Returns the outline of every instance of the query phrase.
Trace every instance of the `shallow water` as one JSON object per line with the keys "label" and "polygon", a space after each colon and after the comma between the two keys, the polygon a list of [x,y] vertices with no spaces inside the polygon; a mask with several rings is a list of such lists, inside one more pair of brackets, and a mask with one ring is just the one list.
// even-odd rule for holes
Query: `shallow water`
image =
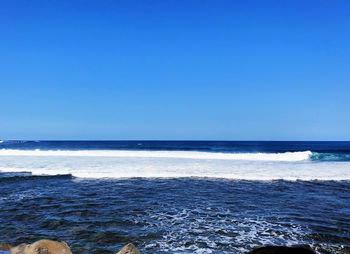
{"label": "shallow water", "polygon": [[350,253],[350,181],[251,181],[201,178],[151,179],[139,178],[113,179],[81,179],[68,176],[31,176],[27,173],[0,173],[0,240],[14,243],[31,242],[41,238],[65,240],[71,247],[74,253],[114,253],[124,245],[132,241],[144,253],[243,253],[251,248],[267,244],[283,245],[310,244],[321,253]]}

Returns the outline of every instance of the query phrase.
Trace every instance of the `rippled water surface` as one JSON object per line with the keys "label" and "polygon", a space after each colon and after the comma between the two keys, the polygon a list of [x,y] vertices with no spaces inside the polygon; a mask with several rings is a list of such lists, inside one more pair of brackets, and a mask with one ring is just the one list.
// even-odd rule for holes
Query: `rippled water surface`
{"label": "rippled water surface", "polygon": [[43,238],[64,240],[70,245],[74,253],[116,253],[125,243],[134,242],[143,253],[243,253],[251,248],[267,244],[310,244],[321,253],[350,253],[350,181],[251,181],[204,178],[171,178],[167,179],[147,178],[105,179],[84,179],[67,176],[32,176],[28,173],[0,173],[0,240],[15,243],[30,242]]}

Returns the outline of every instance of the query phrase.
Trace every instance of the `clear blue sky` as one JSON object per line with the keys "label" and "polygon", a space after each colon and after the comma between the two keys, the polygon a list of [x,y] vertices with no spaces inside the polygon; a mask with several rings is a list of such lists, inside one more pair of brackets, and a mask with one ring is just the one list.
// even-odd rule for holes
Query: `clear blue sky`
{"label": "clear blue sky", "polygon": [[0,139],[181,139],[260,140],[350,140],[350,0],[273,1],[173,0],[78,1],[70,0],[18,1],[13,0],[0,2]]}

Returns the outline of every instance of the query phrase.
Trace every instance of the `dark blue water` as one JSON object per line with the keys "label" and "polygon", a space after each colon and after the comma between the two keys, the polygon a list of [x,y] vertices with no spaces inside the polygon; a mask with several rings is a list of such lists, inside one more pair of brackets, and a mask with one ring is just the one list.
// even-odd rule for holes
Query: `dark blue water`
{"label": "dark blue water", "polygon": [[230,152],[289,152],[310,150],[311,151],[323,153],[350,153],[350,141],[267,141],[144,141],[139,141],[32,141],[6,142],[0,143],[0,148],[23,149],[65,149],[69,150],[92,149],[98,149],[109,150],[120,149],[137,150],[141,149],[146,150],[184,150],[207,151]]}
{"label": "dark blue water", "polygon": [[[28,171],[18,172],[7,172],[3,170],[0,173],[0,240],[14,243],[31,242],[43,238],[66,241],[71,247],[74,253],[115,253],[124,245],[132,241],[144,253],[244,253],[252,248],[268,244],[281,245],[309,244],[320,253],[350,253],[350,181],[286,181],[282,180],[264,181],[237,180],[195,177],[179,178],[159,178],[87,179],[74,177],[70,175],[45,176],[35,175]],[[81,150],[189,150],[218,152],[262,152],[266,153],[308,151],[320,154],[329,154],[346,157],[350,150],[350,142],[239,142],[133,141],[63,142],[44,141],[40,142],[10,143],[0,143],[0,149]],[[328,159],[312,165],[316,167],[324,163],[329,163]],[[343,168],[348,166],[347,161],[339,161]],[[14,160],[26,160],[25,157],[10,157]],[[0,168],[5,160],[0,158]]]}

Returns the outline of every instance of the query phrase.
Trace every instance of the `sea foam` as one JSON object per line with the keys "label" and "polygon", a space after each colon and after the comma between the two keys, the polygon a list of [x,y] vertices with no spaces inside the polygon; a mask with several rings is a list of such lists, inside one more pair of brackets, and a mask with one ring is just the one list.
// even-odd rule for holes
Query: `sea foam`
{"label": "sea foam", "polygon": [[217,160],[238,160],[261,161],[299,161],[308,160],[313,152],[309,151],[276,153],[217,153],[209,152],[187,151],[144,151],[122,150],[38,150],[40,149],[32,150],[31,150],[0,149],[0,156],[55,156],[78,157],[119,157],[152,158],[171,158],[194,159]]}
{"label": "sea foam", "polygon": [[290,180],[350,180],[350,162],[328,161],[316,161],[310,160],[311,151],[279,153],[218,153],[191,151],[150,151],[104,150],[20,150],[2,149],[0,153],[0,172],[30,172],[35,175],[51,175],[70,174],[76,177],[89,178],[121,178],[136,177],[155,178],[202,177],[247,180],[275,180],[279,179]]}

